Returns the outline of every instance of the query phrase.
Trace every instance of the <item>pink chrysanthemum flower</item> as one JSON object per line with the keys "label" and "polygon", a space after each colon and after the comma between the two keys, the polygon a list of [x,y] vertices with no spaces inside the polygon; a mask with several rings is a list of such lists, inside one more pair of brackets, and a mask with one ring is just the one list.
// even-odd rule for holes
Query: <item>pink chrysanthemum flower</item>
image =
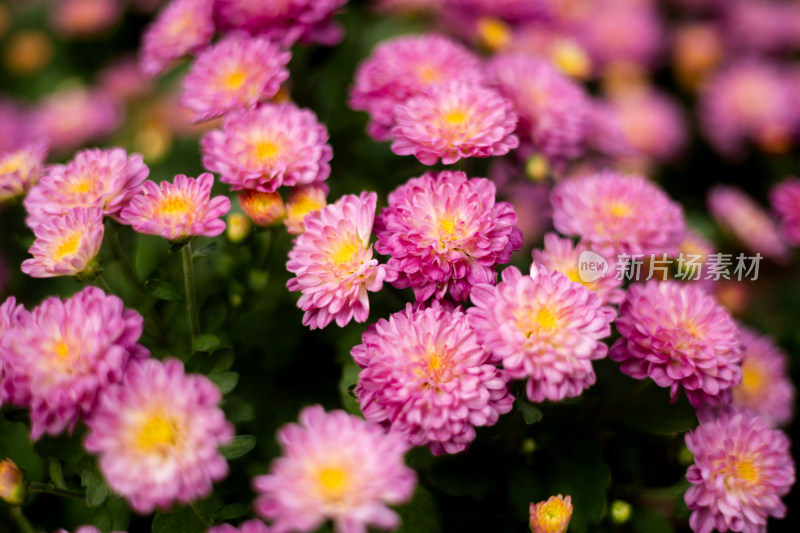
{"label": "pink chrysanthemum flower", "polygon": [[100,207],[104,213],[120,221],[120,212],[150,173],[140,154],[129,155],[121,148],[106,149],[89,149],[78,152],[72,160],[65,165],[52,165],[42,176],[38,184],[34,186],[23,201],[30,218],[39,218],[49,215],[58,215],[76,207]]}
{"label": "pink chrysanthemum flower", "polygon": [[375,213],[377,194],[364,192],[359,196],[345,195],[336,202],[306,216],[304,220],[305,232],[298,236],[289,255],[287,270],[296,275],[286,283],[289,291],[302,291],[297,306],[304,311],[303,324],[313,329],[326,327],[333,319],[341,328],[353,319],[357,322],[365,322],[369,313],[368,291],[377,293],[391,272],[373,257],[370,241]]}
{"label": "pink chrysanthemum flower", "polygon": [[158,75],[174,60],[205,47],[211,40],[215,31],[213,17],[214,0],[173,0],[158,16],[156,20],[147,28],[144,34],[140,54],[140,64],[143,72],[150,76]]}
{"label": "pink chrysanthemum flower", "polygon": [[104,92],[118,102],[123,103],[129,103],[152,93],[154,88],[153,80],[143,74],[135,57],[127,55],[116,59],[99,72],[99,83]]}
{"label": "pink chrysanthemum flower", "polygon": [[800,245],[800,179],[792,177],[773,187],[770,192],[770,202],[773,210],[777,213],[780,220],[780,231],[786,242],[792,245]]}
{"label": "pink chrysanthemum flower", "polygon": [[581,254],[586,251],[593,251],[585,243],[580,242],[576,245],[569,239],[561,239],[556,233],[549,233],[544,236],[544,250],[533,249],[532,256],[534,261],[543,265],[550,270],[560,272],[566,275],[570,281],[580,283],[597,294],[603,304],[618,304],[624,299],[625,295],[624,291],[621,287],[622,279],[615,275],[613,271],[609,272],[593,281],[584,281],[580,275],[580,262]]}
{"label": "pink chrysanthemum flower", "polygon": [[323,181],[329,176],[332,150],[328,142],[328,132],[311,110],[301,109],[290,103],[278,104],[266,103],[251,111],[233,112],[225,117],[221,130],[214,130],[206,134],[201,141],[204,166],[211,171],[221,174],[220,180],[231,185],[233,190],[256,189],[265,192],[273,192],[281,186],[291,186]]}
{"label": "pink chrysanthemum flower", "polygon": [[502,94],[512,102],[519,119],[517,131],[522,139],[531,141],[535,149],[554,162],[578,158],[583,153],[583,144],[588,133],[591,108],[589,97],[582,87],[559,72],[548,61],[520,53],[498,55],[490,61],[488,69],[491,77]]}
{"label": "pink chrysanthemum flower", "polygon": [[619,119],[623,132],[633,148],[636,156],[661,162],[668,162],[680,155],[687,143],[687,128],[682,110],[672,99],[665,94],[654,90],[630,91],[611,100],[611,104]]}
{"label": "pink chrysanthemum flower", "polygon": [[794,3],[774,2],[753,2],[742,0],[734,0],[726,3],[721,26],[728,46],[739,52],[771,53],[778,52],[784,52],[797,45],[798,6]]}
{"label": "pink chrysanthemum flower", "polygon": [[25,144],[34,140],[30,138],[28,129],[26,125],[29,119],[27,111],[21,103],[14,100],[7,99],[3,96],[0,96],[0,153],[12,152],[22,148]]}
{"label": "pink chrysanthemum flower", "polygon": [[142,233],[161,236],[170,241],[182,241],[199,236],[215,237],[224,232],[226,226],[222,217],[230,211],[231,204],[229,199],[224,196],[210,197],[214,179],[210,173],[203,173],[195,179],[184,175],[177,175],[172,183],[164,181],[159,185],[149,180],[144,183],[139,194],[133,197],[121,214],[123,221]]}
{"label": "pink chrysanthemum flower", "polygon": [[98,36],[110,29],[120,18],[124,9],[122,4],[117,0],[62,0],[52,5],[52,23],[56,32],[67,38],[82,38]]}
{"label": "pink chrysanthemum flower", "polygon": [[326,413],[320,405],[302,409],[298,423],[283,426],[276,435],[284,455],[273,462],[270,474],[254,478],[253,485],[259,495],[254,505],[257,514],[272,521],[276,531],[315,531],[327,519],[333,520],[335,533],[365,533],[368,526],[391,530],[399,525],[399,517],[387,506],[401,504],[410,500],[416,485],[416,473],[404,464],[403,457],[409,446],[400,435],[385,432],[381,427],[339,410]]}
{"label": "pink chrysanthemum flower", "polygon": [[616,327],[622,337],[615,342],[610,351],[610,359],[621,363],[621,371],[636,379],[652,378],[660,387],[669,387],[674,402],[682,385],[693,407],[699,408],[705,404],[717,405],[730,403],[732,388],[741,381],[742,350],[739,329],[727,311],[698,285],[671,281],[661,282],[652,280],[644,284],[635,284],[629,287],[626,300],[620,305],[620,316],[616,321]]}
{"label": "pink chrysanthemum flower", "polygon": [[712,187],[708,192],[707,203],[710,213],[723,229],[731,234],[743,244],[750,251],[760,253],[764,256],[779,262],[785,261],[788,257],[788,246],[783,242],[776,223],[759,204],[738,187],[718,184]]}
{"label": "pink chrysanthemum flower", "polygon": [[41,173],[50,147],[46,141],[39,141],[26,145],[18,150],[0,154],[0,203],[22,195],[33,185],[38,182]]}
{"label": "pink chrysanthemum flower", "polygon": [[223,524],[208,529],[207,533],[270,533],[270,528],[263,522],[257,519],[253,519],[241,524],[238,528],[228,524]]}
{"label": "pink chrysanthemum flower", "polygon": [[10,368],[7,373],[6,367],[3,361],[4,358],[2,353],[3,339],[4,334],[17,326],[21,315],[26,312],[23,306],[17,304],[15,297],[11,296],[4,301],[0,308],[0,408],[5,401],[20,404],[24,403],[25,398],[20,398],[19,401],[15,400],[15,396],[13,384],[13,380],[10,376]]}
{"label": "pink chrysanthemum flower", "polygon": [[612,256],[618,253],[630,254],[673,253],[682,239],[685,231],[685,223],[681,206],[670,199],[662,189],[642,176],[635,175],[627,176],[610,171],[606,171],[563,181],[556,186],[551,195],[551,202],[554,210],[553,221],[556,230],[565,235],[577,235],[603,255]]}
{"label": "pink chrysanthemum flower", "polygon": [[[85,526],[81,526],[75,529],[74,533],[103,533],[99,529],[94,526],[86,525]],[[58,533],[69,533],[66,529],[60,529],[55,532]],[[121,532],[115,531],[111,533],[127,533],[125,532]]]}
{"label": "pink chrysanthemum flower", "polygon": [[179,104],[193,112],[193,122],[200,122],[221,116],[233,109],[240,108],[252,109],[258,102],[272,98],[278,91],[282,82],[288,78],[289,73],[286,67],[291,57],[290,52],[281,50],[277,45],[265,38],[255,38],[237,34],[226,38],[205,50],[197,57],[183,83],[183,93]]}
{"label": "pink chrysanthemum flower", "polygon": [[369,135],[379,141],[389,140],[389,131],[394,124],[394,107],[421,93],[434,85],[449,81],[481,84],[485,81],[480,60],[466,48],[454,41],[440,35],[414,35],[397,37],[382,42],[373,51],[370,57],[360,64],[355,75],[355,83],[350,92],[349,103],[351,109],[365,111],[371,116],[367,129]]}
{"label": "pink chrysanthemum flower", "polygon": [[519,139],[513,134],[518,120],[510,102],[491,89],[461,82],[454,82],[437,85],[397,106],[394,111],[394,121],[396,125],[390,130],[393,141],[391,148],[394,153],[400,155],[415,155],[423,164],[433,165],[441,158],[443,164],[452,164],[464,157],[486,157],[505,154],[519,145]]}
{"label": "pink chrysanthemum flower", "polygon": [[401,311],[372,325],[362,336],[362,344],[355,346],[351,353],[357,364],[362,367],[355,393],[367,420],[386,424],[392,432],[399,433],[413,445],[428,445],[434,454],[457,453],[465,450],[476,436],[475,427],[495,425],[500,415],[512,410],[513,398],[508,391],[504,374],[488,362],[489,354],[479,342],[466,314],[459,309],[448,310],[435,300],[428,308],[415,310],[410,303]]}
{"label": "pink chrysanthemum flower", "polygon": [[327,205],[328,186],[324,183],[316,183],[318,184],[305,185],[292,188],[286,201],[286,217],[284,221],[288,233],[294,235],[299,235],[305,231],[304,221],[306,216],[312,212],[320,210]]}
{"label": "pink chrysanthemum flower", "polygon": [[376,219],[376,249],[380,254],[391,255],[387,265],[399,274],[394,286],[400,288],[412,287],[418,302],[434,297],[440,299],[448,293],[457,301],[467,301],[471,287],[479,283],[493,283],[496,276],[494,268],[509,261],[512,253],[520,248],[522,241],[513,208],[508,202],[495,202],[495,185],[485,178],[468,178],[463,172],[444,171],[437,173],[431,172],[409,181],[388,195],[388,204]]}
{"label": "pink chrysanthemum flower", "polygon": [[516,23],[540,19],[552,14],[554,3],[550,0],[444,0],[444,8],[448,10],[459,11],[474,17],[491,16],[503,19],[509,22]]}
{"label": "pink chrysanthemum flower", "polygon": [[97,409],[87,423],[89,431],[84,443],[89,452],[99,455],[99,467],[110,488],[124,497],[137,512],[147,514],[157,508],[166,509],[176,502],[186,504],[210,495],[213,483],[227,476],[229,465],[217,449],[233,440],[234,431],[220,407],[221,394],[216,385],[203,375],[186,375],[181,361],[169,358],[165,362],[149,359],[129,366],[121,383],[108,389],[100,396]]}
{"label": "pink chrysanthemum flower", "polygon": [[33,257],[22,262],[21,267],[22,272],[36,278],[56,277],[65,275],[83,277],[91,275],[96,268],[95,259],[100,250],[104,236],[103,213],[99,207],[91,208],[75,208],[59,215],[49,215],[34,219],[33,229],[36,239],[28,251]]}
{"label": "pink chrysanthemum flower", "polygon": [[790,451],[790,441],[782,431],[768,428],[761,418],[744,410],[733,410],[714,419],[705,420],[685,437],[687,447],[694,455],[694,464],[689,467],[686,477],[691,484],[684,496],[687,505],[692,512],[689,522],[694,533],[709,533],[713,530],[749,533],[766,532],[768,517],[783,518],[787,510],[780,498],[788,494],[795,480],[795,467]]}
{"label": "pink chrysanthemum flower", "polygon": [[557,496],[552,496],[545,501],[530,504],[529,512],[530,516],[530,528],[532,533],[564,533],[567,529],[572,516],[573,508],[571,501],[571,496],[564,497],[560,494]]}
{"label": "pink chrysanthemum flower", "polygon": [[467,310],[481,342],[503,366],[509,376],[516,379],[528,378],[526,390],[528,398],[537,403],[545,400],[556,401],[579,395],[596,381],[591,361],[605,357],[608,348],[600,339],[610,335],[610,325],[616,314],[613,308],[603,305],[596,294],[580,284],[571,282],[565,275],[534,263],[528,277],[512,266],[502,271],[502,281],[496,286],[485,284],[474,286],[470,297],[475,306]]}
{"label": "pink chrysanthemum flower", "polygon": [[20,313],[17,327],[7,331],[0,345],[0,357],[9,375],[4,386],[5,391],[13,390],[12,399],[14,403],[30,405],[31,438],[35,440],[45,434],[56,435],[67,429],[72,431],[79,419],[94,412],[98,396],[112,384],[120,382],[130,361],[148,357],[149,351],[137,343],[142,331],[143,319],[136,311],[125,309],[121,298],[107,295],[96,287],[88,287],[66,301],[53,297],[47,299],[33,311]]}
{"label": "pink chrysanthemum flower", "polygon": [[745,327],[741,327],[742,343],[744,347],[744,354],[742,362],[742,381],[733,388],[733,405],[744,407],[758,415],[771,427],[780,426],[790,421],[793,415],[795,389],[787,373],[788,357],[774,342],[770,337],[761,335]]}

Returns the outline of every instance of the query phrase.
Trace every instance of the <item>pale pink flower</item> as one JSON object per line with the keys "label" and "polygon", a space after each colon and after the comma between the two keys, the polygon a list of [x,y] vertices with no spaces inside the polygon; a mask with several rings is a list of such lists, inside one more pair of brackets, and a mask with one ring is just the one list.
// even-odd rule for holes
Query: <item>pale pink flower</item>
{"label": "pale pink flower", "polygon": [[203,48],[210,43],[214,33],[213,8],[214,0],[173,0],[159,14],[156,19],[145,31],[140,52],[140,64],[143,72],[150,76],[156,76],[166,69],[173,61]]}
{"label": "pale pink flower", "polygon": [[31,186],[37,183],[42,172],[49,149],[49,144],[44,140],[30,143],[17,150],[4,153],[0,153],[0,203],[25,194]]}
{"label": "pale pink flower", "polygon": [[770,190],[770,201],[772,208],[777,214],[780,220],[780,231],[787,243],[795,246],[800,245],[800,179],[790,177],[774,187]]}

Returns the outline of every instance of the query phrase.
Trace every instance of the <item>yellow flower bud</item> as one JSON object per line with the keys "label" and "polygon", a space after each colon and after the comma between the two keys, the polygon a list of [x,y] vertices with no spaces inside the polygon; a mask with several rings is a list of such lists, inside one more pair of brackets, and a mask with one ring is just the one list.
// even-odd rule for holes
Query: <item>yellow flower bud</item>
{"label": "yellow flower bud", "polygon": [[20,505],[26,500],[28,493],[28,483],[23,473],[11,459],[5,459],[0,464],[0,498],[12,505]]}

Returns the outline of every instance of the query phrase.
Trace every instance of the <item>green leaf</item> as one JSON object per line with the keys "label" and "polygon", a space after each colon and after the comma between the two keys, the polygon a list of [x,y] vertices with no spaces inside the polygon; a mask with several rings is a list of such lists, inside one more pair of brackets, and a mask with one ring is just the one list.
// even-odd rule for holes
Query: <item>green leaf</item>
{"label": "green leaf", "polygon": [[360,406],[355,397],[352,391],[358,379],[361,368],[350,358],[343,366],[342,371],[342,375],[339,381],[339,389],[341,401],[343,406],[347,412],[354,415],[361,416],[361,411]]}
{"label": "green leaf", "polygon": [[229,444],[220,448],[220,452],[226,459],[230,460],[239,458],[250,452],[255,447],[257,439],[251,435],[239,435],[234,437],[233,441]]}
{"label": "green leaf", "polygon": [[205,526],[189,506],[184,508],[180,508],[168,513],[162,512],[157,512],[154,517],[152,523],[152,533],[202,533],[206,530]]}
{"label": "green leaf", "polygon": [[173,284],[169,282],[157,279],[151,279],[146,282],[147,288],[153,296],[160,300],[181,302],[185,301],[183,293]]}
{"label": "green leaf", "polygon": [[83,464],[89,463],[89,467],[85,469],[81,472],[81,485],[86,488],[86,499],[88,507],[97,507],[105,502],[109,494],[109,489],[97,468],[93,460],[89,459]]}
{"label": "green leaf", "polygon": [[246,516],[250,514],[250,510],[248,506],[240,503],[225,506],[213,513],[212,516],[217,522],[231,521]]}
{"label": "green leaf", "polygon": [[223,402],[222,407],[228,420],[233,424],[237,424],[251,421],[255,419],[255,412],[253,406],[248,402],[238,396],[232,395],[228,395]]}
{"label": "green leaf", "polygon": [[193,251],[192,257],[195,259],[207,257],[214,254],[217,248],[217,243],[216,241],[197,249]]}
{"label": "green leaf", "polygon": [[542,420],[543,414],[541,410],[537,407],[525,401],[518,401],[518,406],[523,417],[524,422],[529,425],[536,423]]}
{"label": "green leaf", "polygon": [[211,352],[220,346],[220,339],[215,335],[206,333],[195,336],[194,341],[194,347],[196,351],[203,352]]}
{"label": "green leaf", "polygon": [[209,375],[208,378],[217,385],[223,395],[230,393],[236,386],[239,380],[239,374],[235,372],[216,372]]}
{"label": "green leaf", "polygon": [[634,531],[638,533],[674,533],[674,528],[665,514],[649,507],[637,507],[634,510],[630,523]]}
{"label": "green leaf", "polygon": [[619,419],[627,426],[638,431],[661,435],[671,435],[686,432],[697,425],[696,412],[684,397],[675,403],[671,405],[665,390],[653,390],[625,406],[619,414]]}
{"label": "green leaf", "polygon": [[419,532],[432,533],[437,533],[442,531],[442,520],[433,494],[422,486],[418,486],[416,490],[412,501],[408,504],[398,509],[398,513],[401,518],[401,524],[398,533],[415,533]]}
{"label": "green leaf", "polygon": [[106,505],[101,507],[99,507],[93,518],[93,524],[103,533],[109,533],[113,528],[113,515],[110,509]]}

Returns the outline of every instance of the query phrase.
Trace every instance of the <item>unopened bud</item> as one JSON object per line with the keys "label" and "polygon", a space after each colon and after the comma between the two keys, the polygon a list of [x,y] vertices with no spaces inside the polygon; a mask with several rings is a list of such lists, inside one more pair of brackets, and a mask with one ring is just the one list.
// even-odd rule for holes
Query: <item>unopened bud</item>
{"label": "unopened bud", "polygon": [[229,240],[234,243],[241,243],[249,234],[252,226],[250,218],[243,214],[239,213],[233,213],[227,216],[227,225],[226,234]]}
{"label": "unopened bud", "polygon": [[252,220],[257,225],[263,227],[270,226],[281,222],[286,215],[286,209],[279,193],[275,192],[268,193],[255,190],[247,190],[242,192],[238,196],[239,202],[243,210]]}
{"label": "unopened bud", "polygon": [[20,505],[25,501],[28,495],[28,482],[23,473],[11,459],[5,459],[0,464],[0,498],[12,505]]}
{"label": "unopened bud", "polygon": [[619,524],[624,524],[630,519],[632,512],[632,508],[630,504],[622,500],[616,500],[612,502],[611,509],[611,518],[614,523]]}

